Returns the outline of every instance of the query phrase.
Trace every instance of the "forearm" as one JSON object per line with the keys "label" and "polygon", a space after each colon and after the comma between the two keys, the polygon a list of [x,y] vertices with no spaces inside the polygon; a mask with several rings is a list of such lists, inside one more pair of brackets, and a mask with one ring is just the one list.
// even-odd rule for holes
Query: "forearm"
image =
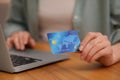
{"label": "forearm", "polygon": [[120,61],[120,43],[118,43],[112,46],[113,50],[113,64],[119,61]]}
{"label": "forearm", "polygon": [[25,20],[27,20],[25,16],[25,13],[23,5],[24,1],[25,0],[11,0],[11,5],[9,15],[7,19],[5,24],[4,25],[4,30],[6,37],[10,36],[11,34],[17,31],[24,31],[28,29],[27,21]]}

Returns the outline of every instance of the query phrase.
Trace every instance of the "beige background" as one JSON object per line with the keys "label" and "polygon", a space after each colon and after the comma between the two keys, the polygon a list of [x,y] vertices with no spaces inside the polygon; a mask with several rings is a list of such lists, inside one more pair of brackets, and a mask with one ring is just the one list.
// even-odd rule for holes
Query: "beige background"
{"label": "beige background", "polygon": [[10,0],[0,0],[0,24],[4,24],[5,20],[7,17],[9,10],[9,5],[10,7],[9,3],[10,5]]}

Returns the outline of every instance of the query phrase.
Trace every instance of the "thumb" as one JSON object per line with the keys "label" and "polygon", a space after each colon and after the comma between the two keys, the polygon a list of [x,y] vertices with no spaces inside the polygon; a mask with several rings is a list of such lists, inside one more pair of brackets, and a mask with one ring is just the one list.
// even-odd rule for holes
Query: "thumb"
{"label": "thumb", "polygon": [[7,48],[9,49],[13,47],[12,39],[10,38],[8,38],[6,42]]}

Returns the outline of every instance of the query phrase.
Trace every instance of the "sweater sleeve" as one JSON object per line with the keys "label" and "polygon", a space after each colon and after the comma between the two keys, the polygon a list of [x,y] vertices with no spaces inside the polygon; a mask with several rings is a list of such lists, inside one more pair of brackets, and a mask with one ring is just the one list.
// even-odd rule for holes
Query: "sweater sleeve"
{"label": "sweater sleeve", "polygon": [[11,0],[11,4],[10,11],[8,18],[4,26],[4,30],[6,37],[10,36],[11,34],[17,31],[22,31],[27,30],[27,26],[26,23],[27,25],[26,21],[25,17],[26,19],[25,15],[24,4],[24,0]]}

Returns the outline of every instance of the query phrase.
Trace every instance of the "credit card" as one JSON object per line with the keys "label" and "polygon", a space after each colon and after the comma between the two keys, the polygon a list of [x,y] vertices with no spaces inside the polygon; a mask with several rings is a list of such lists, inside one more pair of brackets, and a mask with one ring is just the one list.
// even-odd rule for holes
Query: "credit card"
{"label": "credit card", "polygon": [[47,34],[49,45],[50,43],[50,49],[51,47],[52,54],[58,54],[72,52],[76,52],[78,49],[80,45],[80,40],[78,35],[78,31],[76,30],[68,30],[70,31],[56,32],[49,33]]}

